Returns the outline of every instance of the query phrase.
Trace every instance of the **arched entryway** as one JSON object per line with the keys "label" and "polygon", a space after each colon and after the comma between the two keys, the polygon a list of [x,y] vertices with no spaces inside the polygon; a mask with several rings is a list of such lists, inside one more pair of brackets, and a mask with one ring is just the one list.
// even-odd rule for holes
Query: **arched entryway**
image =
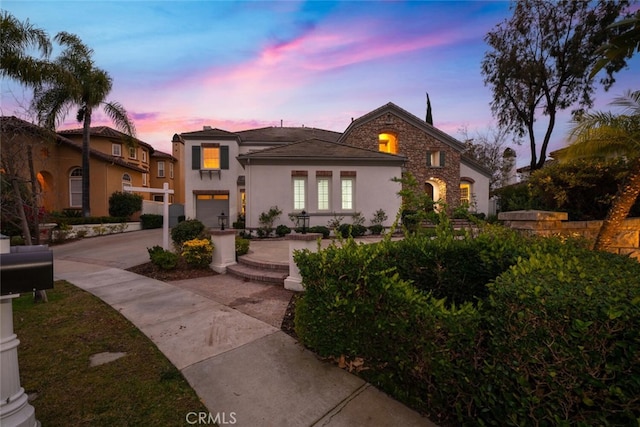
{"label": "arched entryway", "polygon": [[[424,182],[424,190],[426,195],[430,197],[434,202],[442,201],[446,201],[446,183],[438,178],[431,178]],[[436,204],[434,207],[436,211],[440,211],[440,206]]]}
{"label": "arched entryway", "polygon": [[39,201],[41,206],[48,212],[59,210],[59,209],[56,205],[56,197],[54,185],[54,179],[52,174],[46,171],[40,171],[37,175],[37,179],[39,186],[40,193],[39,195],[40,199]]}

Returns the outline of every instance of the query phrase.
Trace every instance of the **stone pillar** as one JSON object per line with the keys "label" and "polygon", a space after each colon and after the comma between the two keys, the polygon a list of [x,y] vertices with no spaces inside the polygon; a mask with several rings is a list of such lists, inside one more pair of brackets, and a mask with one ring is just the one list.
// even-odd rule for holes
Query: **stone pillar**
{"label": "stone pillar", "polygon": [[284,284],[285,289],[296,291],[304,291],[302,284],[302,278],[298,268],[294,261],[294,251],[299,250],[307,249],[313,252],[317,251],[318,244],[317,242],[319,238],[322,238],[322,234],[318,233],[300,234],[296,233],[287,235],[287,240],[289,240],[289,276],[285,279]]}
{"label": "stone pillar", "polygon": [[[20,384],[17,348],[20,342],[13,330],[12,300],[20,295],[8,295],[0,297],[0,414],[0,424],[4,427],[30,427],[41,425],[35,418],[35,410],[28,402],[28,397]],[[10,240],[4,236],[0,235],[0,253],[10,253]]]}
{"label": "stone pillar", "polygon": [[503,212],[498,214],[498,219],[504,222],[506,226],[515,230],[529,234],[545,236],[556,234],[561,232],[562,228],[562,221],[568,220],[568,214],[564,212],[557,212],[533,210],[523,210],[519,211]]}
{"label": "stone pillar", "polygon": [[221,274],[225,274],[227,266],[236,264],[236,259],[235,240],[236,232],[233,228],[226,230],[211,230],[211,240],[214,246],[212,257],[212,262],[210,265],[213,270]]}

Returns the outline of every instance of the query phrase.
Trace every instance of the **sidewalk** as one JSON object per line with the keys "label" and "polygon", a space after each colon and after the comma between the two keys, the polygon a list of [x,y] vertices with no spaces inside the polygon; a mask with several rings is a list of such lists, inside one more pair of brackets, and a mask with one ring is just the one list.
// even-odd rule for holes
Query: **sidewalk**
{"label": "sidewalk", "polygon": [[[289,291],[268,285],[255,284],[224,275],[182,281],[170,284],[137,275],[114,266],[120,264],[103,258],[96,261],[73,254],[67,249],[54,250],[54,275],[56,280],[63,279],[97,296],[120,312],[150,338],[166,356],[183,374],[220,425],[227,424],[256,427],[269,426],[435,426],[430,421],[389,397],[361,379],[319,359],[279,329],[278,313],[285,311]],[[274,307],[258,310],[253,317],[230,306],[235,306],[251,314],[252,296],[258,294],[264,296],[267,292]],[[282,250],[275,247],[270,256]]]}

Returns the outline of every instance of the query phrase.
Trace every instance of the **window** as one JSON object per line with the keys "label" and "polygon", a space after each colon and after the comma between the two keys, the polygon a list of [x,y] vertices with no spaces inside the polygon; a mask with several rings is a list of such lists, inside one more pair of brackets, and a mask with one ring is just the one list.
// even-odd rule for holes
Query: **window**
{"label": "window", "polygon": [[446,153],[443,151],[426,151],[426,167],[444,167],[445,165]]}
{"label": "window", "polygon": [[214,143],[204,143],[201,145],[192,146],[192,170],[229,169],[229,146],[220,146],[220,144]]}
{"label": "window", "polygon": [[122,148],[121,144],[112,144],[112,155],[116,157],[121,157],[122,155]]}
{"label": "window", "polygon": [[379,151],[382,152],[394,154],[397,154],[398,150],[397,149],[397,138],[394,134],[388,133],[382,133],[378,135],[379,143]]}
{"label": "window", "polygon": [[137,149],[134,147],[129,147],[129,158],[134,159],[138,158],[137,157]]}
{"label": "window", "polygon": [[162,194],[154,194],[153,197],[153,201],[158,202],[163,202],[164,200],[164,195]]}
{"label": "window", "polygon": [[329,202],[330,198],[329,194],[330,182],[329,178],[318,178],[317,182],[318,202],[318,210],[330,210]]}
{"label": "window", "polygon": [[293,182],[293,188],[294,204],[293,209],[299,211],[305,209],[306,183],[306,177],[294,177]]}
{"label": "window", "polygon": [[352,210],[354,207],[354,201],[353,197],[354,193],[354,182],[353,178],[341,178],[341,206],[343,210]]}
{"label": "window", "polygon": [[469,205],[470,203],[470,184],[466,183],[464,183],[460,185],[460,201],[461,205]]}
{"label": "window", "polygon": [[172,180],[174,177],[174,165],[173,163],[169,163],[169,175]]}
{"label": "window", "polygon": [[220,169],[220,150],[219,146],[211,147],[213,146],[207,146],[203,145],[202,150],[203,154],[202,159],[203,157],[203,169]]}
{"label": "window", "polygon": [[70,207],[82,207],[82,168],[76,168],[71,171],[69,179]]}
{"label": "window", "polygon": [[147,173],[143,173],[142,176],[142,184],[143,186],[147,186],[148,184],[148,175]]}
{"label": "window", "polygon": [[147,162],[147,152],[144,150],[142,150],[142,162],[145,163]]}
{"label": "window", "polygon": [[132,185],[132,180],[130,175],[126,173],[122,175],[122,182],[123,190],[127,187],[131,187]]}
{"label": "window", "polygon": [[165,177],[165,162],[163,161],[158,161],[157,164],[157,177],[159,177],[161,178]]}

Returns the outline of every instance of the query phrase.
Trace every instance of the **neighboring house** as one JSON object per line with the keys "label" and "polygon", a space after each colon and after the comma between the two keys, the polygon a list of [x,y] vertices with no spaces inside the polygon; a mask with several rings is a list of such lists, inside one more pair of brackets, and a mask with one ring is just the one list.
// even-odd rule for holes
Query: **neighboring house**
{"label": "neighboring house", "polygon": [[[299,213],[304,208],[311,216],[311,225],[325,225],[334,215],[347,217],[358,211],[368,220],[377,209],[383,209],[391,219],[400,207],[399,184],[391,181],[409,170],[424,186],[424,190],[436,201],[443,200],[452,208],[466,202],[474,211],[488,213],[490,171],[462,154],[465,145],[391,102],[353,121],[343,133],[310,128],[274,127],[233,132],[207,127],[200,131],[176,134],[172,140],[185,143],[185,217],[200,219],[207,227],[218,227],[218,216],[224,213],[233,222],[245,215],[247,227],[258,227],[258,216],[276,205],[284,212],[278,223],[289,224],[286,215]],[[350,206],[346,201],[349,191],[352,197]]]}
{"label": "neighboring house", "polygon": [[[179,141],[173,143],[174,155],[155,150],[151,145],[138,139],[129,137],[125,134],[106,126],[90,127],[90,141],[91,149],[108,154],[115,158],[144,170],[144,173],[134,175],[129,186],[155,188],[163,188],[163,183],[168,183],[170,189],[174,189],[174,194],[169,196],[169,203],[184,203],[182,190],[184,186],[180,169],[181,157],[184,152],[184,145]],[[59,134],[81,144],[82,140],[82,129],[77,129],[58,131]],[[163,193],[140,193],[144,200],[163,201]],[[93,197],[93,179],[91,183],[92,187],[91,191]],[[94,215],[92,206],[92,215]]]}
{"label": "neighboring house", "polygon": [[424,187],[424,191],[435,201],[443,201],[450,207],[455,207],[463,203],[470,205],[471,210],[487,214],[489,210],[489,183],[491,172],[473,160],[463,155],[464,145],[459,141],[391,102],[357,119],[353,120],[338,141],[353,146],[395,154],[401,154],[407,158],[406,171],[411,173]]}
{"label": "neighboring house", "polygon": [[[26,147],[31,145],[35,172],[40,190],[41,204],[47,212],[70,210],[82,211],[82,147],[81,142],[74,141],[59,134],[54,133],[15,117],[1,117],[1,150],[3,166],[16,168],[16,174],[23,177],[26,182],[30,182],[26,151]],[[127,162],[124,158],[105,153],[93,148],[93,144],[90,152],[91,206],[92,216],[108,216],[108,201],[111,194],[117,191],[123,191],[123,187],[142,185],[142,175],[147,171],[137,164]],[[5,162],[12,162],[8,166]]]}
{"label": "neighboring house", "polygon": [[240,155],[238,159],[246,170],[246,191],[248,195],[246,206],[246,228],[260,227],[259,218],[261,213],[268,212],[270,208],[276,206],[284,212],[277,224],[296,226],[287,218],[305,211],[310,217],[310,226],[325,225],[335,217],[342,217],[344,223],[351,223],[351,217],[358,212],[368,220],[381,208],[389,217],[391,222],[401,206],[401,200],[398,194],[402,185],[393,179],[401,176],[405,161],[404,157],[317,139],[310,139]]}

